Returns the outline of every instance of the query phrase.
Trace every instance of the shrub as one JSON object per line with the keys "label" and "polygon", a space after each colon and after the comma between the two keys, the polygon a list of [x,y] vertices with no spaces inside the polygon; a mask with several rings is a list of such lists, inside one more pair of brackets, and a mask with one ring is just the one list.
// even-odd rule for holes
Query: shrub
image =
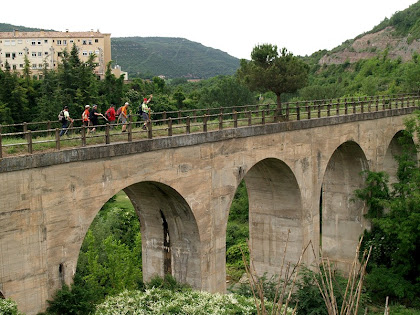
{"label": "shrub", "polygon": [[24,315],[18,311],[16,302],[10,299],[0,299],[0,314],[5,315]]}

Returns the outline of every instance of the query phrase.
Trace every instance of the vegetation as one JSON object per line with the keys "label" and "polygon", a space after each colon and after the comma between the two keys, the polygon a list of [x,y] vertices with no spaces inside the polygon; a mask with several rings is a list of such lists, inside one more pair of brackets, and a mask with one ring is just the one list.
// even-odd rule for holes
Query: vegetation
{"label": "vegetation", "polygon": [[356,196],[365,201],[368,208],[367,218],[372,222],[372,230],[364,232],[364,248],[371,245],[373,249],[366,280],[366,287],[373,301],[382,304],[387,296],[392,300],[408,306],[420,307],[420,175],[420,171],[417,156],[419,145],[413,145],[412,138],[420,136],[420,113],[417,113],[417,117],[407,121],[405,131],[400,140],[403,149],[403,153],[395,158],[398,162],[397,181],[389,186],[388,177],[385,173],[377,172],[368,172],[366,182],[366,188],[356,191]]}
{"label": "vegetation", "polygon": [[0,314],[7,315],[22,315],[17,309],[17,304],[13,301],[10,299],[1,299],[0,297]]}
{"label": "vegetation", "polygon": [[307,64],[284,48],[279,52],[276,45],[266,44],[255,46],[251,54],[251,61],[241,59],[241,66],[238,72],[239,79],[253,91],[263,92],[272,91],[276,96],[279,107],[281,103],[281,95],[285,93],[293,93],[306,85],[309,68]]}
{"label": "vegetation", "polygon": [[221,75],[233,75],[239,66],[239,60],[219,50],[206,47],[199,43],[193,42],[183,38],[147,37],[129,37],[127,38],[112,38],[111,41],[112,56],[116,63],[122,65],[123,70],[128,72],[129,77],[133,77],[150,78],[162,75],[168,78],[175,78],[184,77],[190,79],[205,79]]}

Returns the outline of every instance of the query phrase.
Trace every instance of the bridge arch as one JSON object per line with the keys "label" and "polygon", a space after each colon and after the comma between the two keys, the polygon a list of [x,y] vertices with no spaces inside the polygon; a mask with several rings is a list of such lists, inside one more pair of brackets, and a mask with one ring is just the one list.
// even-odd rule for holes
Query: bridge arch
{"label": "bridge arch", "polygon": [[163,276],[167,273],[172,274],[178,281],[189,284],[197,288],[201,288],[200,247],[200,242],[197,222],[190,207],[184,198],[174,189],[162,183],[150,181],[136,183],[124,188],[124,191],[131,200],[140,219],[141,232],[142,236],[143,274],[144,281],[148,281],[155,275]]}
{"label": "bridge arch", "polygon": [[265,272],[272,275],[279,274],[285,246],[288,235],[288,230],[290,230],[288,248],[286,256],[286,260],[296,264],[300,255],[303,244],[302,213],[302,203],[301,192],[298,183],[294,174],[290,167],[283,161],[273,158],[268,158],[260,161],[251,167],[244,177],[248,193],[249,204],[250,232],[250,247],[251,253],[257,274],[261,275]]}
{"label": "bridge arch", "polygon": [[[389,175],[389,184],[396,183],[398,181],[397,176],[398,167],[398,163],[395,157],[403,153],[403,143],[402,145],[403,135],[404,131],[402,130],[396,133],[391,140],[387,148],[384,158],[383,166],[383,170]],[[411,137],[408,141],[407,145],[415,150],[415,145],[414,141]],[[417,160],[417,155],[413,151],[412,158]]]}
{"label": "bridge arch", "polygon": [[328,257],[338,265],[341,270],[345,271],[354,259],[355,251],[360,236],[365,228],[367,223],[363,217],[364,211],[363,202],[354,198],[354,191],[363,187],[364,181],[361,172],[368,169],[368,161],[361,147],[355,141],[347,141],[342,144],[334,151],[329,160],[323,178],[320,202],[320,220],[321,246],[324,257]]}
{"label": "bridge arch", "polygon": [[[183,283],[187,283],[196,288],[201,288],[200,245],[197,223],[190,207],[184,198],[173,188],[163,183],[152,181],[142,181],[130,185],[122,189],[130,200],[140,221],[140,229],[142,237],[142,259],[143,281],[148,281],[153,277],[157,275],[162,277],[166,274],[170,274]],[[101,197],[106,199],[106,195]],[[118,192],[113,190],[114,194]]]}

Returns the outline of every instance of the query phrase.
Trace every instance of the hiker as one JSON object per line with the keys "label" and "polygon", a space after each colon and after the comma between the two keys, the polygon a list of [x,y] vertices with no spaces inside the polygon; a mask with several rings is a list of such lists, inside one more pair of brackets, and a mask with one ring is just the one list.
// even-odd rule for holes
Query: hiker
{"label": "hiker", "polygon": [[60,137],[65,134],[67,133],[67,129],[68,125],[69,122],[73,123],[74,120],[70,117],[68,109],[68,106],[65,106],[63,110],[60,112],[59,119],[61,119],[62,125],[62,130],[61,130],[59,135]]}
{"label": "hiker", "polygon": [[82,114],[83,126],[84,126],[88,127],[90,123],[89,114],[90,116],[90,105],[85,105],[85,109],[83,113]]}
{"label": "hiker", "polygon": [[116,116],[115,105],[111,104],[111,105],[107,110],[105,113],[105,116],[108,121],[110,124],[111,129],[115,126],[113,125],[116,119]]}
{"label": "hiker", "polygon": [[127,109],[129,105],[129,104],[127,101],[120,109],[120,113],[118,119],[123,124],[122,128],[122,132],[126,132],[127,121],[128,113]]}
{"label": "hiker", "polygon": [[143,120],[145,121],[142,128],[145,130],[148,122],[150,119],[150,113],[151,109],[148,106],[148,105],[152,99],[153,95],[151,94],[149,98],[150,99],[145,98],[141,106],[141,111]]}
{"label": "hiker", "polygon": [[92,107],[92,110],[90,111],[89,118],[90,121],[93,126],[91,132],[95,132],[96,130],[96,126],[99,125],[99,116],[104,117],[102,118],[106,119],[104,115],[101,113],[97,111],[97,106],[95,103]]}

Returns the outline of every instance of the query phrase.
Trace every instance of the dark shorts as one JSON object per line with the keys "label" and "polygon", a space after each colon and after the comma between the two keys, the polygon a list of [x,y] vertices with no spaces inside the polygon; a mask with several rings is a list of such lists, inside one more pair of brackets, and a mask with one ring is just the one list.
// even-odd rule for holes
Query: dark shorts
{"label": "dark shorts", "polygon": [[143,120],[147,121],[149,118],[148,113],[144,112],[142,112],[142,116]]}

